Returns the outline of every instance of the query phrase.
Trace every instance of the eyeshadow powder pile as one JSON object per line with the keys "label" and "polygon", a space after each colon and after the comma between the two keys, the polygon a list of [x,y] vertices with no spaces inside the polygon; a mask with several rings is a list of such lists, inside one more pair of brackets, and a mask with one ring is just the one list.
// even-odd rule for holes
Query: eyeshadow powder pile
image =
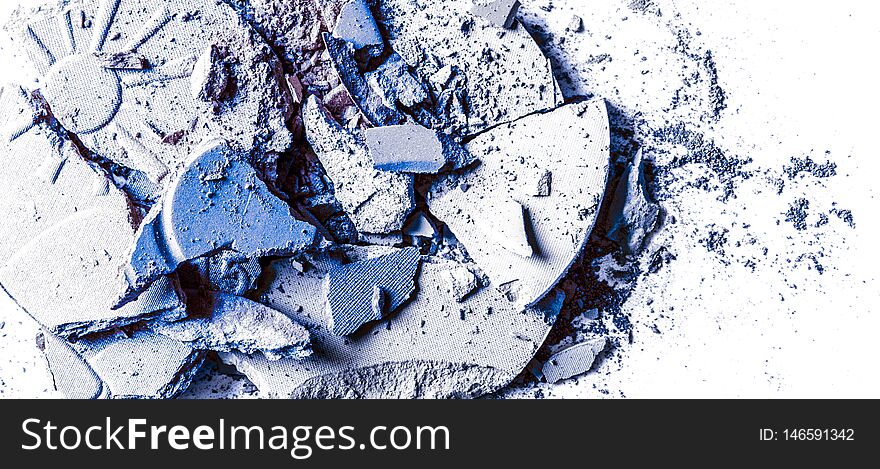
{"label": "eyeshadow powder pile", "polygon": [[[39,325],[37,345],[48,365],[55,391],[72,398],[155,398],[253,395],[287,398],[461,398],[553,395],[553,384],[623,361],[638,327],[655,332],[675,326],[675,308],[653,311],[655,291],[643,292],[680,255],[674,235],[690,237],[723,265],[755,270],[764,261],[824,271],[822,243],[772,260],[745,218],[731,224],[709,221],[682,235],[683,198],[699,191],[728,206],[755,180],[780,197],[805,178],[826,179],[838,174],[834,162],[798,156],[782,168],[762,169],[750,158],[729,153],[709,132],[729,106],[712,53],[698,45],[690,28],[652,1],[597,3],[595,19],[560,12],[551,0],[500,0],[156,0],[66,0],[17,11],[5,29],[36,82],[3,85],[0,186],[7,195],[0,203],[0,285],[20,309],[21,321]],[[854,229],[853,212],[839,206],[819,207],[804,194],[778,220],[804,233],[838,221]],[[619,74],[641,68],[641,90],[617,87]],[[637,46],[615,37],[634,25],[642,36]],[[632,301],[651,311],[634,319]],[[547,16],[566,17],[565,25],[547,24]],[[655,66],[671,78],[652,80]]]}

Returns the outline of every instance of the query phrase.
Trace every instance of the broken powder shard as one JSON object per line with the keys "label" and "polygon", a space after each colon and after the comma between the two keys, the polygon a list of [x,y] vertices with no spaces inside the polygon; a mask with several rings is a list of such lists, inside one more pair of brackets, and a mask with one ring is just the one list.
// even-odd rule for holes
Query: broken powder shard
{"label": "broken powder shard", "polygon": [[447,166],[456,169],[467,165],[474,160],[469,153],[451,137],[443,133],[414,124],[400,125],[368,128],[364,131],[365,139],[375,168],[384,171],[426,174],[435,174]]}
{"label": "broken powder shard", "polygon": [[[117,296],[106,280],[114,277],[125,263],[125,254],[134,235],[130,218],[131,208],[126,196],[75,152],[65,151],[67,143],[46,124],[41,122],[11,141],[0,142],[0,151],[6,158],[0,177],[0,186],[10,195],[0,202],[0,284],[18,305],[44,327],[60,337],[71,338],[143,321],[181,319],[185,314],[185,306],[180,299],[174,282],[167,279],[153,287],[141,300],[114,312],[111,307]],[[30,103],[23,103],[29,95],[6,92],[0,98],[0,108],[12,111],[0,117],[0,124],[21,114],[17,110],[30,109]],[[35,169],[47,161],[65,161],[45,180]],[[90,189],[96,179],[104,180],[106,189],[96,193]]]}
{"label": "broken powder shard", "polygon": [[189,262],[190,266],[194,267],[202,279],[207,279],[212,289],[243,297],[246,292],[256,289],[258,279],[261,273],[262,269],[258,258],[248,258],[234,251],[224,250],[217,254],[196,259]]}
{"label": "broken powder shard", "polygon": [[646,239],[657,227],[659,221],[660,209],[659,205],[649,200],[646,193],[646,184],[644,170],[642,149],[640,149],[633,160],[622,174],[609,211],[610,223],[609,238],[621,247],[626,255],[636,255],[643,249]]}
{"label": "broken powder shard", "polygon": [[231,76],[223,53],[217,45],[210,45],[201,55],[197,61],[190,76],[191,91],[193,98],[209,103],[216,103],[228,98],[231,82]]}
{"label": "broken powder shard", "polygon": [[211,140],[195,152],[182,174],[170,186],[162,201],[151,209],[138,231],[122,280],[123,291],[116,306],[121,306],[136,298],[157,279],[175,271],[181,263],[226,249],[234,250],[246,258],[293,255],[317,245],[320,239],[314,226],[293,218],[288,205],[271,193],[267,186],[259,179],[255,170],[222,140]]}
{"label": "broken powder shard", "polygon": [[304,91],[302,83],[296,75],[286,75],[286,81],[290,92],[295,103],[302,103],[304,96]]}
{"label": "broken powder shard", "polygon": [[[282,398],[472,398],[498,390],[516,378],[546,339],[558,312],[535,309],[521,310],[505,299],[493,287],[475,290],[460,303],[450,295],[443,294],[447,287],[441,273],[460,264],[435,258],[421,264],[417,280],[420,293],[368,333],[342,337],[334,335],[328,327],[323,298],[313,293],[321,287],[327,272],[341,264],[328,252],[314,258],[314,268],[302,275],[287,259],[272,264],[276,274],[267,290],[266,303],[305,325],[312,331],[314,343],[321,344],[320,352],[302,360],[285,359],[273,363],[258,355],[250,356],[239,353],[220,354],[222,360],[236,366],[267,396]],[[455,312],[463,308],[470,311],[465,322]]]}
{"label": "broken powder shard", "polygon": [[509,198],[500,200],[484,202],[484,207],[478,209],[479,215],[475,217],[474,221],[484,235],[505,249],[522,257],[529,257],[533,255],[534,251],[528,239],[528,228],[523,205],[515,200]]}
{"label": "broken powder shard", "polygon": [[[495,126],[562,105],[564,98],[553,75],[551,64],[525,28],[505,29],[503,37],[499,37],[499,27],[487,21],[475,21],[469,10],[473,4],[467,1],[376,0],[377,18],[392,48],[405,58],[416,74],[424,80],[436,76],[438,86],[433,88],[434,100],[430,110],[433,117],[415,116],[419,123],[427,127],[451,131],[463,137],[469,137]],[[454,71],[455,78],[444,80]]]}
{"label": "broken powder shard", "polygon": [[448,290],[456,301],[461,302],[478,287],[478,279],[471,269],[463,265],[457,265],[442,271],[441,275],[446,284]]}
{"label": "broken powder shard", "polygon": [[516,20],[516,16],[521,5],[520,0],[493,0],[487,3],[483,0],[476,0],[481,3],[475,3],[470,10],[473,15],[481,17],[498,26],[508,29],[512,28]]}
{"label": "broken powder shard", "polygon": [[172,323],[156,322],[150,327],[154,332],[181,342],[189,344],[194,349],[222,352],[237,351],[247,354],[262,353],[267,359],[274,361],[284,358],[303,358],[312,354],[309,331],[280,312],[242,297],[221,293],[204,293],[193,292],[187,295],[190,308],[196,312],[190,318]]}
{"label": "broken powder shard", "polygon": [[524,189],[525,195],[536,197],[546,197],[550,195],[551,190],[552,172],[548,170],[536,170],[525,175],[524,180]]}
{"label": "broken powder shard", "polygon": [[379,171],[374,168],[366,145],[359,136],[344,129],[329,115],[315,96],[309,96],[303,109],[303,119],[306,136],[333,184],[335,196],[360,233],[385,234],[400,231],[407,217],[415,206],[412,175]]}
{"label": "broken powder shard", "polygon": [[382,97],[385,107],[394,108],[399,104],[407,108],[412,108],[428,100],[429,94],[423,83],[412,74],[407,64],[398,54],[394,53],[376,70],[365,75],[374,93]]}
{"label": "broken powder shard", "polygon": [[388,255],[340,266],[329,271],[325,279],[326,313],[333,335],[346,336],[354,333],[367,323],[380,320],[387,314],[399,308],[415,292],[415,277],[421,257],[417,248],[407,248]]}
{"label": "broken powder shard", "polygon": [[110,398],[123,399],[166,399],[174,397],[187,388],[204,360],[205,354],[192,348],[187,344],[147,331],[138,331],[127,337],[119,333],[107,336],[78,340],[73,346],[105,384]]}
{"label": "broken powder shard", "polygon": [[542,371],[544,376],[548,383],[554,384],[560,381],[574,377],[588,372],[592,367],[598,354],[604,350],[607,342],[607,338],[601,337],[578,344],[554,354],[550,358],[544,365]]}
{"label": "broken powder shard", "polygon": [[329,33],[324,33],[324,39],[326,47],[336,73],[352,100],[371,123],[378,126],[399,124],[405,121],[406,117],[394,107],[387,106],[382,95],[375,92],[359,69],[355,56],[354,46],[344,40],[332,37]]}
{"label": "broken powder shard", "polygon": [[[466,149],[482,163],[457,174],[444,175],[435,182],[425,199],[433,216],[445,223],[496,288],[509,284],[508,297],[520,305],[533,305],[554,288],[583,250],[593,229],[606,189],[609,166],[610,131],[605,103],[600,99],[569,104],[547,113],[537,114],[497,127],[477,136],[466,145]],[[523,205],[531,221],[528,239],[536,255],[525,257],[515,254],[485,233],[498,229],[479,222],[489,201],[502,200],[506,197],[517,200]],[[522,178],[538,169],[553,172],[552,191],[547,197],[523,197],[522,192]],[[468,191],[459,190],[466,185]]]}
{"label": "broken powder shard", "polygon": [[95,53],[101,62],[102,66],[107,69],[132,70],[144,70],[150,67],[147,60],[144,56],[131,51],[124,51],[122,52],[113,53],[99,52]]}
{"label": "broken powder shard", "polygon": [[475,3],[470,10],[473,15],[481,17],[498,26],[508,29],[512,28],[516,20],[516,16],[521,5],[520,0],[493,0],[487,3],[483,0],[476,0],[480,3]]}
{"label": "broken powder shard", "polygon": [[[280,62],[264,40],[229,5],[213,0],[168,0],[145,2],[135,8],[126,7],[121,0],[55,1],[52,8],[40,7],[21,13],[22,20],[11,26],[17,31],[15,44],[31,62],[33,75],[39,79],[42,94],[53,116],[64,129],[77,135],[82,144],[99,157],[146,174],[163,190],[168,174],[175,174],[202,139],[221,133],[236,148],[248,151],[256,149],[254,159],[272,158],[262,152],[285,152],[292,143],[292,134],[285,124],[291,111]],[[206,105],[192,96],[190,79],[196,60],[213,44],[221,44],[229,50],[232,67],[235,96],[223,101],[222,113],[205,112]],[[165,138],[184,128],[191,129],[187,138],[174,145],[165,144]],[[140,66],[139,56],[144,56],[150,66]]]}
{"label": "broken powder shard", "polygon": [[576,15],[574,15],[571,20],[567,28],[570,32],[582,32],[584,27],[582,18]]}
{"label": "broken powder shard", "polygon": [[428,238],[432,238],[436,235],[436,231],[433,225],[422,212],[417,212],[409,221],[405,226],[403,230],[404,235]]}
{"label": "broken powder shard", "polygon": [[67,342],[48,331],[43,331],[44,343],[43,352],[46,359],[55,389],[60,392],[68,399],[96,399],[102,396],[104,388],[103,383],[95,372]]}
{"label": "broken powder shard", "polygon": [[370,55],[377,56],[381,54],[384,41],[366,0],[351,0],[341,8],[336,24],[333,30],[333,36],[353,44],[358,50],[366,48],[379,49]]}

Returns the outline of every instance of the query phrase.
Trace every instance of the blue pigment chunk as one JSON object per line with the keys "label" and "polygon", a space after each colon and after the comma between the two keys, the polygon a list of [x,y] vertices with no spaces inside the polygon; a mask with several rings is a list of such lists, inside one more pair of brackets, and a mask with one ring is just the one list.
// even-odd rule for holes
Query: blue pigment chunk
{"label": "blue pigment chunk", "polygon": [[474,158],[448,135],[417,125],[407,124],[372,128],[365,130],[364,136],[376,169],[387,171],[426,174],[435,174],[445,167],[460,168],[470,163]]}
{"label": "blue pigment chunk", "polygon": [[357,262],[337,267],[329,271],[325,279],[326,309],[332,332],[338,336],[351,335],[368,322],[380,320],[398,308],[411,297],[415,290],[415,277],[421,258],[417,248],[406,248],[389,255]]}
{"label": "blue pigment chunk", "polygon": [[319,240],[315,227],[292,217],[287,204],[272,194],[250,165],[231,151],[226,142],[214,139],[197,152],[180,177],[171,185],[161,204],[154,207],[138,231],[123,281],[123,291],[117,306],[123,305],[138,297],[151,283],[160,277],[174,272],[181,263],[229,248],[248,258],[282,255],[293,255],[317,244]]}

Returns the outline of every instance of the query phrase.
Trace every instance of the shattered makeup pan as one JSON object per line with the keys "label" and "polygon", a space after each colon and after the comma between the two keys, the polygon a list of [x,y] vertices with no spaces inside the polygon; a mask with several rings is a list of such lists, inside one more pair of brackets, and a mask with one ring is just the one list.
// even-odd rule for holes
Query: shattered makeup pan
{"label": "shattered makeup pan", "polygon": [[[70,398],[173,398],[186,393],[192,383],[230,375],[264,398],[474,398],[582,376],[632,336],[632,325],[621,309],[641,272],[656,273],[676,257],[664,247],[651,246],[651,237],[672,219],[660,208],[676,170],[697,163],[707,168],[720,198],[735,196],[737,182],[748,179],[748,161],[727,155],[675,118],[665,126],[642,130],[600,94],[580,93],[560,68],[566,61],[552,45],[590,33],[591,24],[572,14],[562,37],[553,37],[515,0],[63,0],[17,11],[5,29],[36,81],[3,84],[0,186],[18,196],[0,201],[0,284],[24,318],[40,325],[35,345],[47,363],[55,390]],[[684,107],[710,121],[726,107],[711,54],[688,49],[687,30],[679,29],[677,54],[694,68],[671,113]],[[654,2],[632,2],[627,9],[633,15],[655,16]],[[706,248],[724,250],[727,230],[705,237]],[[664,166],[653,162],[668,147],[685,149]],[[852,221],[852,214],[836,207],[831,214]],[[593,55],[593,67],[611,59]]]}

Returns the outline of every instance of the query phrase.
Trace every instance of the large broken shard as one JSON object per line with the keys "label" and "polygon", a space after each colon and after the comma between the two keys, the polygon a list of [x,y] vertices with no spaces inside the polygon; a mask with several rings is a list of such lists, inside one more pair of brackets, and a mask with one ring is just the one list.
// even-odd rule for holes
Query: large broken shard
{"label": "large broken shard", "polygon": [[425,85],[410,72],[408,64],[395,52],[379,67],[375,71],[366,73],[367,80],[375,94],[381,96],[386,107],[395,109],[398,104],[406,108],[412,108],[427,101],[429,97],[429,93]]}
{"label": "large broken shard", "polygon": [[554,383],[588,372],[592,367],[596,358],[605,348],[607,341],[604,337],[594,339],[580,343],[565,349],[551,356],[547,362],[543,365],[542,373],[547,382]]}
{"label": "large broken shard", "polygon": [[414,124],[368,128],[364,133],[371,157],[374,163],[375,168],[385,171],[427,174],[434,174],[444,168],[459,169],[471,163],[473,159],[465,149],[449,135]]}
{"label": "large broken shard", "polygon": [[622,247],[625,254],[630,255],[639,253],[642,249],[648,236],[657,228],[660,214],[660,209],[657,204],[649,200],[647,196],[643,162],[643,153],[641,149],[637,153],[633,162],[629,163],[621,176],[609,213],[610,219],[608,237]]}
{"label": "large broken shard", "polygon": [[[68,0],[19,15],[20,20],[11,25],[43,84],[41,90],[54,115],[65,129],[76,134],[89,149],[108,159],[147,174],[154,183],[161,182],[181,165],[192,148],[206,136],[222,130],[233,146],[249,151],[256,146],[267,151],[284,151],[293,139],[284,122],[290,112],[290,97],[279,84],[283,78],[280,64],[267,44],[228,6],[212,0],[157,0],[137,9],[126,5],[120,0]],[[203,113],[201,104],[191,96],[189,79],[196,59],[202,52],[218,42],[226,45],[243,72],[234,77],[236,92],[221,113]],[[185,135],[168,145],[168,135]]]}
{"label": "large broken shard", "polygon": [[[35,122],[28,94],[17,88],[15,93],[7,92],[2,95],[2,108],[8,110],[3,127],[27,128],[10,141],[0,143],[5,162],[0,181],[8,196],[0,197],[0,216],[4,221],[0,226],[0,285],[28,313],[49,330],[65,337],[76,337],[145,320],[174,320],[183,317],[185,312],[173,280],[166,279],[153,285],[140,300],[116,312],[111,309],[115,295],[107,280],[116,276],[125,259],[125,252],[134,235],[129,204],[125,196],[108,181],[106,176],[86,163],[72,147],[42,122]],[[96,181],[102,182],[100,191],[93,190]]]}
{"label": "large broken shard", "polygon": [[226,352],[235,350],[247,354],[261,353],[268,359],[273,361],[285,358],[302,358],[311,355],[310,335],[308,331],[285,315],[268,307],[244,298],[228,294],[208,292],[200,293],[187,294],[190,317],[181,321],[171,323],[157,322],[150,328],[156,333],[190,345],[193,349]]}
{"label": "large broken shard", "polygon": [[[533,305],[556,285],[582,250],[590,236],[604,194],[608,176],[610,132],[605,105],[602,99],[570,104],[550,112],[527,117],[481,134],[467,145],[467,150],[482,161],[476,168],[445,176],[435,183],[426,198],[432,214],[447,225],[496,287],[504,290],[510,299],[521,305]],[[512,199],[525,210],[527,222],[516,221],[517,242],[496,223],[486,226],[484,212],[507,198]],[[553,171],[553,191],[546,197],[522,196],[520,178],[539,169]],[[509,242],[487,235],[486,229],[503,235]],[[528,245],[524,244],[521,235],[528,228]],[[534,254],[528,257],[528,246],[534,249]],[[514,221],[504,222],[513,230]]]}
{"label": "large broken shard", "polygon": [[394,253],[337,267],[329,271],[323,287],[326,295],[326,310],[329,326],[333,333],[339,336],[349,335],[359,330],[366,323],[380,320],[397,309],[412,296],[416,288],[414,279],[420,260],[419,251],[415,248],[406,248]]}
{"label": "large broken shard", "polygon": [[121,399],[164,399],[173,397],[187,387],[204,359],[204,354],[181,342],[147,331],[137,331],[129,337],[119,332],[101,337],[81,340],[72,345],[106,386],[107,397]]}
{"label": "large broken shard", "polygon": [[365,142],[358,136],[342,128],[324,109],[316,97],[310,95],[303,110],[303,118],[307,139],[314,149],[333,184],[336,197],[352,220],[359,231],[376,234],[385,234],[401,230],[408,215],[415,206],[412,176],[379,171],[374,168]]}
{"label": "large broken shard", "polygon": [[293,218],[286,203],[277,198],[258,177],[252,166],[245,161],[222,140],[210,140],[196,151],[180,176],[171,184],[161,203],[153,208],[139,229],[131,251],[129,264],[124,271],[123,290],[117,305],[123,305],[136,298],[157,279],[175,271],[181,263],[223,250],[229,249],[249,258],[279,255],[292,255],[316,245],[320,239],[314,226]]}
{"label": "large broken shard", "polygon": [[456,294],[447,289],[444,272],[459,265],[454,262],[437,260],[423,262],[418,277],[419,293],[396,314],[377,325],[368,333],[346,337],[338,337],[329,330],[322,299],[312,293],[321,286],[326,273],[344,262],[325,255],[315,259],[312,268],[303,274],[287,261],[275,262],[276,276],[266,295],[268,305],[289,315],[309,328],[316,344],[320,344],[320,352],[304,360],[281,360],[273,363],[259,356],[250,357],[240,353],[221,354],[223,360],[235,365],[267,396],[289,398],[470,398],[492,392],[506,385],[520,373],[546,338],[559,310],[516,309],[492,288],[477,290],[460,302]]}
{"label": "large broken shard", "polygon": [[[536,112],[554,108],[562,104],[563,98],[552,72],[551,65],[527,31],[521,27],[499,33],[498,27],[486,21],[476,21],[470,12],[473,3],[468,0],[435,2],[420,0],[377,0],[377,20],[387,31],[390,44],[425,81],[432,83],[436,104],[434,111],[444,129],[451,129],[463,136],[470,136],[494,126],[513,121]],[[448,78],[455,74],[459,75],[457,87],[450,87],[450,80],[428,80],[441,74]]]}

